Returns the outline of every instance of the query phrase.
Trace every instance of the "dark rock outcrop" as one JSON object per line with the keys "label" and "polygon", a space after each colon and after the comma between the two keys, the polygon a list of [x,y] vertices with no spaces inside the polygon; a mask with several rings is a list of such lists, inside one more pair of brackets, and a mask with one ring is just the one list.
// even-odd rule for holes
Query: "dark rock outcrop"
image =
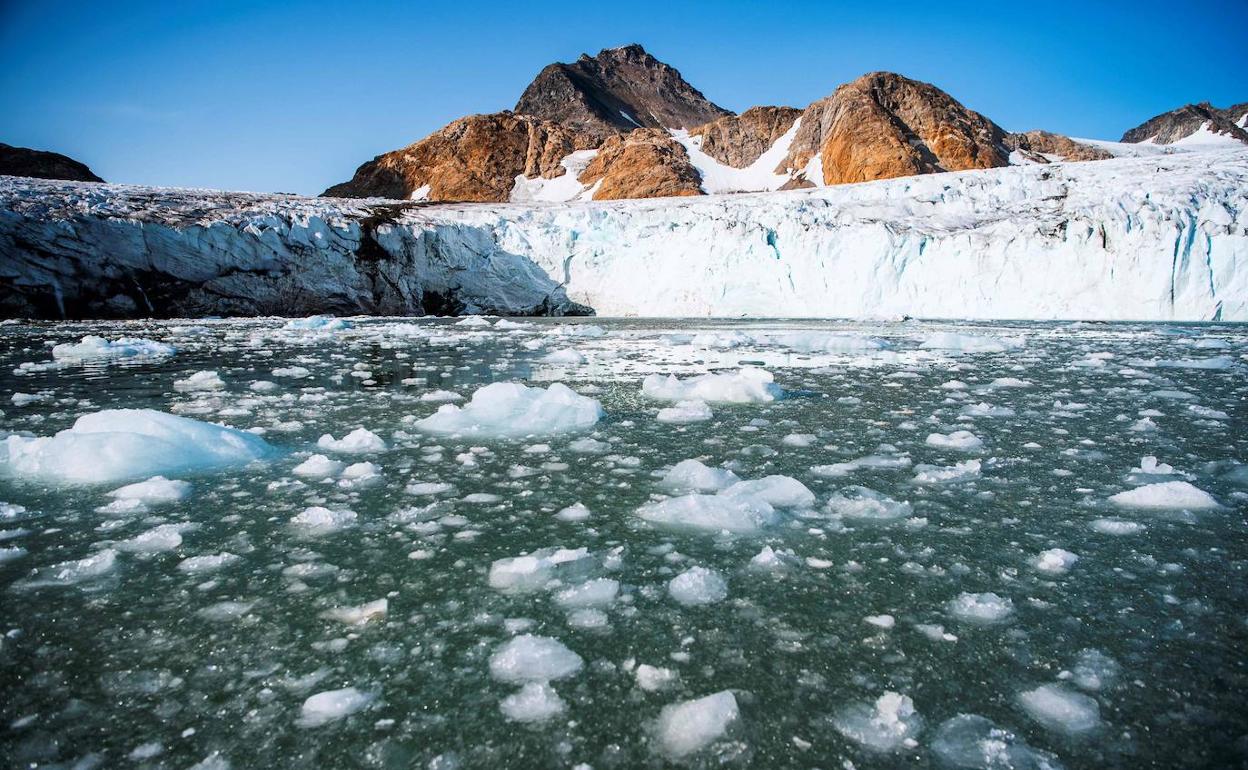
{"label": "dark rock outcrop", "polygon": [[1248,103],[1237,104],[1225,109],[1219,109],[1206,102],[1198,104],[1189,104],[1154,117],[1123,134],[1121,142],[1136,143],[1150,140],[1158,144],[1170,144],[1194,134],[1207,124],[1209,131],[1227,136],[1248,143],[1248,131],[1236,124],[1248,114]]}
{"label": "dark rock outcrop", "polygon": [[94,174],[87,165],[59,153],[23,148],[0,143],[0,175],[102,183],[104,180]]}
{"label": "dark rock outcrop", "polygon": [[662,129],[637,129],[625,136],[613,136],[606,140],[595,157],[580,175],[579,181],[587,186],[602,181],[592,197],[597,200],[701,195],[700,175],[690,162],[684,147]]}
{"label": "dark rock outcrop", "polygon": [[884,71],[865,75],[836,89],[832,95],[810,105],[802,115],[802,121],[785,166],[801,170],[813,155],[821,154],[824,184],[848,183],[935,172],[990,168],[1007,165],[1009,153],[1004,143],[1006,132],[986,117],[965,107],[937,87]]}
{"label": "dark rock outcrop", "polygon": [[739,115],[726,116],[691,130],[689,135],[702,137],[702,151],[724,164],[738,168],[744,168],[752,164],[792,127],[793,123],[801,116],[802,111],[796,108],[771,106],[752,107]]}
{"label": "dark rock outcrop", "polygon": [[530,116],[503,112],[465,117],[405,148],[379,156],[361,166],[351,181],[328,188],[322,195],[333,197],[376,197],[406,199],[427,186],[420,198],[432,201],[502,202],[508,200],[516,176],[554,178],[565,173],[558,161],[571,152],[596,146],[593,141],[558,124]]}
{"label": "dark rock outcrop", "polygon": [[1051,155],[1057,156],[1066,161],[1081,161],[1104,160],[1114,157],[1108,151],[1073,140],[1063,135],[1040,130],[1009,134],[1004,141],[1009,149],[1022,151],[1037,162],[1049,162],[1045,156]]}
{"label": "dark rock outcrop", "polygon": [[593,57],[583,54],[575,63],[557,63],[546,66],[524,91],[515,107],[515,112],[561,123],[576,132],[588,135],[600,142],[615,134],[627,133],[638,127],[690,129],[732,113],[708,100],[702,93],[685,81],[676,69],[656,59],[638,44],[606,49]]}

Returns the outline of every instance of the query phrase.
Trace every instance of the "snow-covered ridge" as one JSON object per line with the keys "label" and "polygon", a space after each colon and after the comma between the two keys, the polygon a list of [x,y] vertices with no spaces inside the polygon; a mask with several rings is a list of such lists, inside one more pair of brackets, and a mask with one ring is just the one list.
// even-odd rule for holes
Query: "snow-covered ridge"
{"label": "snow-covered ridge", "polygon": [[425,205],[50,182],[0,177],[0,276],[4,277],[0,306],[8,313],[56,315],[60,307],[88,315],[486,312],[567,312],[581,302],[603,315],[1034,318],[1248,320],[1248,238],[1242,214],[1248,207],[1248,150],[1230,150],[941,174],[801,191],[611,202]]}

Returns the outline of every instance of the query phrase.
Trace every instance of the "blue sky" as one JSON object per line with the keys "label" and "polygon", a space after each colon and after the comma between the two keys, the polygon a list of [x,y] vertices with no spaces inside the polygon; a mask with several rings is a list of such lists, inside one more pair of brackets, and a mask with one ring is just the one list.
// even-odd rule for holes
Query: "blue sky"
{"label": "blue sky", "polygon": [[1153,115],[1188,102],[1208,100],[1221,107],[1248,99],[1248,2],[983,3],[685,2],[503,2],[196,2],[0,0],[0,141],[70,154],[111,182],[312,193],[350,177],[358,163],[409,143],[462,115],[509,108],[543,65],[635,41],[677,68],[712,100],[735,111],[759,104],[805,105],[866,71],[890,70],[933,83],[1010,130],[1047,129],[1078,136],[1113,138]]}

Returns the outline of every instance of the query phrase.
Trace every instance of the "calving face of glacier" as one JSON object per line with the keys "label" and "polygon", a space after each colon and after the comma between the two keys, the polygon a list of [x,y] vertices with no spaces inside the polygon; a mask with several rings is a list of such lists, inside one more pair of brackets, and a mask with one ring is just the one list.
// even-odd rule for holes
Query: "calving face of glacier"
{"label": "calving face of glacier", "polygon": [[592,311],[611,316],[884,317],[894,316],[1043,319],[1248,320],[1248,237],[1242,215],[1248,205],[1248,152],[1221,150],[940,174],[801,191],[609,202],[438,205],[126,187],[0,178],[0,308],[5,314],[50,317],[374,313],[416,315],[473,312],[558,315]]}
{"label": "calving face of glacier", "polygon": [[872,317],[906,315],[926,317],[1248,320],[1248,237],[1241,214],[1248,206],[1248,152],[1209,152],[932,175],[806,191],[535,208],[480,207],[420,212],[441,225],[488,228],[503,251],[529,256],[564,285],[573,300],[592,306],[600,315],[799,317]]}

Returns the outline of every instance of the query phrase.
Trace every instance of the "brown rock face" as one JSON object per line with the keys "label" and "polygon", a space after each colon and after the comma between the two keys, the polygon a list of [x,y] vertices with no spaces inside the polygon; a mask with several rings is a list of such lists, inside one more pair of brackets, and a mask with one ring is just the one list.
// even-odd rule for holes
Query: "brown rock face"
{"label": "brown rock face", "polygon": [[654,58],[638,44],[600,51],[597,56],[582,55],[574,64],[556,63],[545,67],[525,90],[515,106],[515,112],[561,123],[578,133],[588,134],[600,141],[617,134],[627,133],[638,127],[669,128],[692,128],[732,113],[708,101],[702,93],[687,83],[677,70]]}
{"label": "brown rock face", "polygon": [[409,198],[414,192],[428,184],[427,199],[433,201],[503,202],[508,200],[516,176],[520,174],[553,178],[565,173],[558,161],[570,152],[596,146],[588,137],[579,136],[560,125],[528,116],[502,112],[463,118],[408,147],[379,156],[361,166],[350,181],[330,188],[322,195],[340,197],[362,197]]}
{"label": "brown rock face", "polygon": [[1193,134],[1207,123],[1210,131],[1229,136],[1248,144],[1248,131],[1236,124],[1248,114],[1248,103],[1237,104],[1223,110],[1214,107],[1208,102],[1197,104],[1190,104],[1154,117],[1125,133],[1121,138],[1122,142],[1137,143],[1151,139],[1158,144],[1170,144]]}
{"label": "brown rock face", "polygon": [[806,110],[785,167],[802,169],[816,152],[822,156],[824,184],[859,182],[933,172],[989,168],[1008,165],[1008,153],[1004,144],[1005,132],[992,121],[966,108],[938,88],[891,73],[876,72],[839,87],[831,96],[814,103]]}
{"label": "brown rock face", "polygon": [[102,183],[104,180],[94,174],[87,165],[72,159],[62,154],[11,146],[0,142],[0,175]]}
{"label": "brown rock face", "polygon": [[726,116],[691,130],[690,135],[703,137],[701,149],[720,162],[736,168],[748,167],[753,163],[790,129],[802,112],[796,108],[786,107],[760,106],[751,108],[736,116]]}
{"label": "brown rock face", "polygon": [[1083,161],[1102,160],[1112,158],[1112,154],[1102,149],[1076,141],[1062,135],[1040,130],[1033,130],[1028,132],[1009,134],[1005,140],[1006,147],[1012,150],[1020,150],[1039,162],[1048,162],[1044,155],[1055,155],[1067,161]]}
{"label": "brown rock face", "polygon": [[662,129],[638,129],[625,136],[614,136],[606,140],[595,157],[578,178],[581,183],[589,185],[602,181],[594,196],[594,200],[701,195],[700,175],[690,163],[685,149]]}

